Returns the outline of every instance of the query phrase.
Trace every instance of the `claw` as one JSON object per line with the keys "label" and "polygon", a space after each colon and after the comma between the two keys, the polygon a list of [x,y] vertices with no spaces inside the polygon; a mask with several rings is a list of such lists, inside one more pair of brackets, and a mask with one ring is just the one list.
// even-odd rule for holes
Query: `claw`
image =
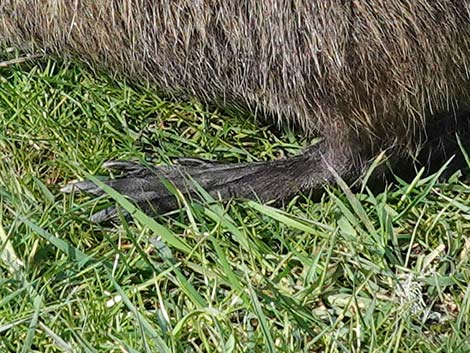
{"label": "claw", "polygon": [[132,173],[136,171],[140,171],[145,168],[138,164],[138,163],[126,161],[116,160],[111,160],[106,162],[102,164],[102,167],[108,169],[115,170]]}
{"label": "claw", "polygon": [[99,196],[103,195],[103,191],[92,182],[90,181],[77,181],[69,183],[60,189],[61,192],[66,193],[71,193],[80,192],[89,193],[94,195]]}
{"label": "claw", "polygon": [[92,222],[97,224],[102,223],[109,222],[117,218],[118,213],[116,207],[109,207],[97,212],[90,216],[89,220]]}

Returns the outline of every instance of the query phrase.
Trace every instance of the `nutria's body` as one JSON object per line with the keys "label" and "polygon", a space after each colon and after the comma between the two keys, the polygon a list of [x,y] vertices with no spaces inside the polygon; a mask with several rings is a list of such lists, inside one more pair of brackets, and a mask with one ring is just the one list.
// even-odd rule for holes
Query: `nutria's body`
{"label": "nutria's body", "polygon": [[[215,195],[250,197],[254,192],[262,199],[283,199],[298,191],[308,191],[331,179],[331,169],[336,170],[344,179],[356,178],[367,162],[381,151],[386,151],[392,160],[418,150],[426,140],[426,128],[440,116],[451,120],[454,112],[467,111],[470,91],[468,66],[470,58],[470,2],[460,0],[368,1],[274,0],[265,1],[213,0],[139,0],[131,2],[122,0],[3,0],[0,4],[0,45],[37,48],[52,53],[79,58],[93,65],[100,65],[138,79],[147,79],[163,90],[196,97],[219,104],[231,103],[242,104],[255,111],[275,116],[281,124],[292,123],[307,132],[324,136],[324,142],[295,157],[273,162],[224,166],[202,162],[185,162],[179,167],[161,167],[149,170],[125,163],[112,164],[127,171],[129,177],[110,183],[123,193],[162,209],[172,206],[158,180],[163,175],[181,187],[186,185],[183,175],[189,174]],[[90,183],[80,183],[77,188],[98,192]]]}

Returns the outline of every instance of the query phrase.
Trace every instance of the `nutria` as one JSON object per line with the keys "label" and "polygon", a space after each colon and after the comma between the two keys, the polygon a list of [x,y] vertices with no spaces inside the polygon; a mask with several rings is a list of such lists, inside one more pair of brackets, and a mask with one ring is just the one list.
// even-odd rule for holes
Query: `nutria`
{"label": "nutria", "polygon": [[[309,192],[335,180],[334,174],[348,181],[354,181],[374,157],[384,150],[390,161],[400,161],[404,156],[415,155],[429,140],[440,146],[442,127],[453,125],[462,115],[465,124],[469,98],[470,21],[470,2],[458,0],[383,1],[379,0],[324,1],[320,0],[219,1],[197,0],[137,0],[132,2],[116,0],[3,0],[0,4],[0,45],[44,51],[54,55],[76,58],[92,65],[118,71],[132,79],[146,79],[165,92],[193,97],[220,105],[235,104],[276,119],[279,124],[295,124],[304,134],[317,134],[323,138],[322,142],[305,150],[302,154],[284,159],[257,163],[223,164],[187,159],[172,167],[160,166],[150,169],[128,162],[110,162],[106,166],[122,170],[125,176],[107,183],[133,199],[146,210],[153,208],[162,211],[176,207],[175,201],[161,182],[162,176],[184,191],[189,189],[188,175],[216,197],[227,198],[233,196],[245,198],[256,197],[262,200],[284,200],[299,192]],[[102,193],[92,182],[74,183],[75,188],[97,194]],[[94,220],[103,221],[113,213],[102,212]]]}

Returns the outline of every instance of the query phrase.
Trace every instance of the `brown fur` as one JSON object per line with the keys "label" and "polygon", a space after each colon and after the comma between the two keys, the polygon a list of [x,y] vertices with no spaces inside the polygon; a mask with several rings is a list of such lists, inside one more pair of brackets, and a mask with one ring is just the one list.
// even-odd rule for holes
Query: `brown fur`
{"label": "brown fur", "polygon": [[382,150],[389,150],[392,157],[417,150],[426,139],[425,128],[437,115],[467,109],[469,97],[470,21],[470,2],[458,0],[399,0],[395,1],[377,0],[326,1],[320,0],[172,0],[3,0],[0,4],[0,44],[19,47],[34,47],[51,53],[78,58],[92,65],[101,65],[136,79],[147,79],[163,90],[221,104],[229,103],[244,104],[254,111],[275,116],[280,124],[294,123],[306,132],[322,135],[326,141],[323,155],[331,165],[354,162],[357,170],[367,160]]}

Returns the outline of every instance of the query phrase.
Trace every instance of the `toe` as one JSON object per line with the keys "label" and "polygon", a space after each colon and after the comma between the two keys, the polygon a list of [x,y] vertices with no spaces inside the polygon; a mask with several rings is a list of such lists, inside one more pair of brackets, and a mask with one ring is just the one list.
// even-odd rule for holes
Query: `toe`
{"label": "toe", "polygon": [[95,213],[89,218],[91,222],[99,224],[102,223],[109,222],[113,220],[117,219],[117,211],[116,207],[109,207]]}
{"label": "toe", "polygon": [[66,193],[73,193],[78,192],[89,193],[97,196],[101,196],[105,193],[91,181],[77,181],[75,182],[68,183],[68,184],[61,188],[61,192]]}

